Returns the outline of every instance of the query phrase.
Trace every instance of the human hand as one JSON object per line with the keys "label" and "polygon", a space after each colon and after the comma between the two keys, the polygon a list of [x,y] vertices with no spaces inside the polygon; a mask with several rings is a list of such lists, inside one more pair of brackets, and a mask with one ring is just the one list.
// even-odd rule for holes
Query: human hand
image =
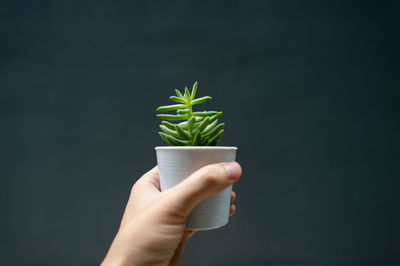
{"label": "human hand", "polygon": [[[179,265],[180,260],[186,241],[196,231],[185,230],[186,219],[196,205],[210,196],[219,192],[236,182],[241,176],[241,167],[237,162],[227,163],[211,164],[200,169],[171,189],[160,192],[159,174],[157,166],[140,178],[133,186],[121,223],[119,230],[102,264],[103,266],[110,265]],[[232,191],[231,198],[230,215],[234,215],[235,209],[234,201],[237,195]]]}

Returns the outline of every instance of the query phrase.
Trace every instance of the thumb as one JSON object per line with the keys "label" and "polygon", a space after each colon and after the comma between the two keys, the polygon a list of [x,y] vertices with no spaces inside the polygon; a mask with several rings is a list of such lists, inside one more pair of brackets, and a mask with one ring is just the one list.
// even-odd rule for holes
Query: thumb
{"label": "thumb", "polygon": [[182,210],[185,216],[189,215],[195,206],[210,196],[219,192],[236,182],[239,178],[242,172],[239,164],[235,162],[228,163],[224,163],[212,164],[199,169],[179,184],[169,190],[169,193],[171,202],[177,210]]}

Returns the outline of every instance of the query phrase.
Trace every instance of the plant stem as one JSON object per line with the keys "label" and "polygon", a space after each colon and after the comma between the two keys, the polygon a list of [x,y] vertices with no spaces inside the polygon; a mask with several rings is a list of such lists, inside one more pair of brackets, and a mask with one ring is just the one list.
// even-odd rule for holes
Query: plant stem
{"label": "plant stem", "polygon": [[[188,101],[187,104],[187,108],[189,109],[187,121],[189,121],[189,120],[192,116],[192,106],[190,101]],[[193,136],[192,132],[192,128],[189,124],[188,122],[188,131],[191,137],[192,136]]]}

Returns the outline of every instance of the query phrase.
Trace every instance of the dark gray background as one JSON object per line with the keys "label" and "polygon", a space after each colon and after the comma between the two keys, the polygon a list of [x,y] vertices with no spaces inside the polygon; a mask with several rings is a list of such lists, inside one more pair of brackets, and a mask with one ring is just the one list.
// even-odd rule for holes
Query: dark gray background
{"label": "dark gray background", "polygon": [[183,261],[185,265],[320,263],[400,263],[399,165],[400,1],[230,1],[3,1],[0,5],[0,163],[0,255],[2,264],[39,265],[94,265],[101,261],[116,231],[132,183],[155,164],[154,146],[164,144],[157,134],[159,120],[155,116],[157,106],[166,104],[174,89],[199,81],[199,96],[212,95],[215,99],[202,107],[224,111],[222,119],[227,125],[221,144],[238,146],[238,161],[242,164],[244,173],[236,187],[238,212],[223,229],[197,234],[188,244]]}

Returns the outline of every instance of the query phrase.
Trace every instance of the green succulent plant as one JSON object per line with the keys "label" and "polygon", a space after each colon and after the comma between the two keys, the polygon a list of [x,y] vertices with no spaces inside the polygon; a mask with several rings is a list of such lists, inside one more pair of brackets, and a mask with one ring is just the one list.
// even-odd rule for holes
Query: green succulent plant
{"label": "green succulent plant", "polygon": [[[218,124],[218,120],[222,113],[223,112],[211,111],[193,111],[193,105],[204,103],[212,99],[210,96],[206,96],[195,99],[198,85],[197,80],[194,84],[191,93],[187,87],[185,87],[185,91],[183,95],[179,90],[175,90],[177,96],[171,96],[169,99],[179,104],[163,106],[157,108],[157,111],[162,112],[176,111],[176,114],[158,114],[157,116],[163,120],[160,126],[162,132],[158,132],[161,137],[171,146],[217,146],[220,139],[224,131],[224,123]],[[185,119],[185,121],[173,123],[167,121],[180,121]]]}

